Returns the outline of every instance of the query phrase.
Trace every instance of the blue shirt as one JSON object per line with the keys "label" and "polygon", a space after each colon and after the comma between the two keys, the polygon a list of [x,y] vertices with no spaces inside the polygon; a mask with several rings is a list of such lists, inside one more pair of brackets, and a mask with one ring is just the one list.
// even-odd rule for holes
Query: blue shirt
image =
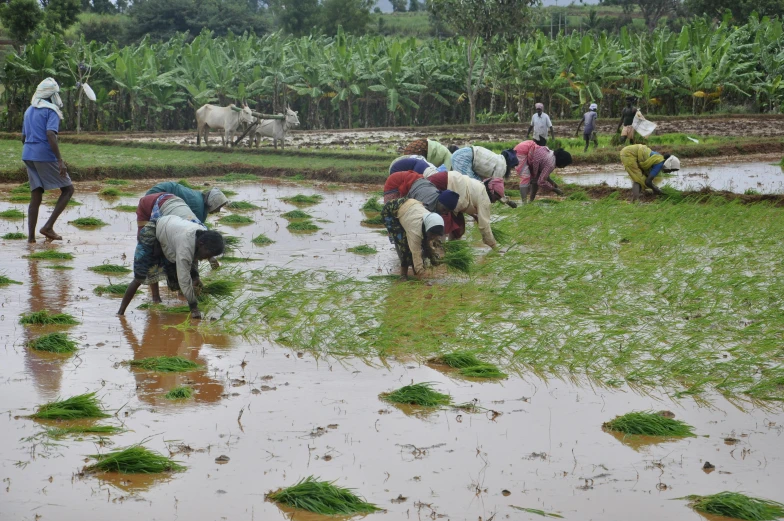
{"label": "blue shirt", "polygon": [[176,182],[163,182],[156,185],[147,191],[146,195],[161,193],[170,193],[184,200],[193,213],[201,222],[205,222],[207,217],[207,209],[202,192],[185,187]]}
{"label": "blue shirt", "polygon": [[410,158],[404,158],[394,162],[390,169],[390,173],[393,173],[403,171],[414,171],[421,175],[422,175],[427,168],[431,166],[428,162],[420,159],[408,157]]}
{"label": "blue shirt", "polygon": [[22,133],[25,137],[25,142],[23,147],[22,160],[45,162],[57,162],[57,158],[55,155],[48,142],[47,131],[51,130],[56,133],[59,132],[59,127],[60,119],[56,112],[48,108],[38,108],[30,106],[25,112],[23,122]]}
{"label": "blue shirt", "polygon": [[[654,165],[651,169],[648,175],[650,177],[656,177],[660,172],[662,168],[664,163],[662,162]],[[658,154],[657,152],[652,151],[650,155],[651,156]]]}

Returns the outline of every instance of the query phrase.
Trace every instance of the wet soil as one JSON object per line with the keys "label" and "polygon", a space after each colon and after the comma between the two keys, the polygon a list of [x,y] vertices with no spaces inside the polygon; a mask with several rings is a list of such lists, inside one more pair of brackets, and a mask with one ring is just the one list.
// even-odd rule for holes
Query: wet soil
{"label": "wet soil", "polygon": [[[717,396],[677,400],[662,394],[642,396],[625,387],[613,392],[525,374],[487,383],[453,378],[449,372],[407,359],[318,359],[263,340],[177,330],[183,317],[135,309],[148,298],[138,294],[124,319],[114,315],[118,298],[92,294],[95,285],[129,280],[129,275],[108,278],[85,269],[105,262],[130,265],[135,243],[135,215],[109,209],[116,204],[133,204],[150,183],[141,181],[129,189],[138,195],[110,201],[97,197],[98,184],[78,183],[75,196],[84,206],[67,208],[57,229],[66,239],[58,248],[75,254],[74,261],[31,261],[21,256],[47,245],[2,240],[0,263],[5,274],[25,285],[0,288],[0,447],[0,518],[18,520],[148,519],[313,520],[325,518],[282,509],[264,499],[266,493],[313,474],[351,488],[386,510],[368,518],[399,520],[424,519],[540,519],[511,506],[539,509],[573,519],[700,520],[678,497],[735,490],[779,500],[784,469],[784,415],[780,409],[740,409]],[[264,180],[230,185],[244,199],[263,208],[246,214],[256,221],[251,226],[217,228],[244,239],[237,255],[254,259],[241,267],[257,269],[270,264],[298,269],[330,269],[361,276],[393,273],[397,257],[385,237],[359,224],[367,194],[361,187],[321,184],[306,186]],[[42,430],[43,424],[24,417],[44,401],[95,390],[114,416],[103,421],[128,430],[101,440],[93,436],[64,438],[54,445],[27,439]],[[186,464],[186,472],[155,476],[80,475],[87,455],[141,442]],[[663,410],[693,425],[699,437],[663,442],[617,437],[602,430],[602,423],[631,410]],[[44,309],[73,313],[82,323],[67,330],[82,346],[76,356],[64,357],[37,354],[24,347],[30,337],[59,328],[21,327],[19,313]],[[476,400],[480,412],[446,409],[427,414],[411,414],[382,402],[377,396],[413,381],[429,381],[459,404]],[[290,234],[281,213],[294,209],[279,198],[316,192],[325,195],[322,202],[306,209],[323,229],[311,235]],[[205,365],[203,370],[169,375],[133,371],[118,362],[161,355],[182,355]],[[68,220],[95,215],[110,225],[86,232],[67,225]],[[191,385],[196,391],[192,400],[168,401],[162,395],[176,385]],[[378,255],[360,256],[344,251],[362,243],[379,249]],[[0,219],[0,234],[21,230],[24,222]],[[265,247],[254,247],[249,240],[262,232],[277,242]],[[167,304],[183,303],[177,296],[163,292]],[[702,469],[706,460],[717,468],[708,475]],[[68,264],[73,270],[48,269],[55,264]],[[22,206],[1,202],[0,209]],[[41,207],[44,219],[51,207]],[[739,441],[727,446],[728,436]]]}

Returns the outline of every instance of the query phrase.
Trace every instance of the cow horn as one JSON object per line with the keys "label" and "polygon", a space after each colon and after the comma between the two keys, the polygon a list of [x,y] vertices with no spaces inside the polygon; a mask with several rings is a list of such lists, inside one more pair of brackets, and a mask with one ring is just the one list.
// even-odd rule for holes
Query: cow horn
{"label": "cow horn", "polygon": [[236,112],[241,112],[242,110],[234,105],[230,105],[231,110],[235,111]]}

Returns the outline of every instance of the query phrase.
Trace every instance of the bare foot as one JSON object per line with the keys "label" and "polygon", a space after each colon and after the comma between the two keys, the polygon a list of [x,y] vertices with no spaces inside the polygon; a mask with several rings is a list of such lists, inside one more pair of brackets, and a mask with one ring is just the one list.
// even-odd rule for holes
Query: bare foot
{"label": "bare foot", "polygon": [[36,241],[35,237],[29,237],[27,242],[30,243],[36,243]]}
{"label": "bare foot", "polygon": [[62,240],[62,237],[56,233],[53,229],[42,228],[38,231],[47,238],[47,242],[49,242],[57,240]]}

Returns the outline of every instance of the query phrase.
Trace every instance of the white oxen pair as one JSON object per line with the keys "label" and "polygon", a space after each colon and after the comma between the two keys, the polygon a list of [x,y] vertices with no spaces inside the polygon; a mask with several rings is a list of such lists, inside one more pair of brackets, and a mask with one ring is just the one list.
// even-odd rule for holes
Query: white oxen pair
{"label": "white oxen pair", "polygon": [[202,134],[203,133],[205,144],[208,144],[208,135],[209,129],[219,129],[223,130],[222,140],[224,147],[227,143],[232,144],[232,137],[241,124],[247,125],[253,123],[254,119],[251,109],[245,103],[241,109],[232,104],[226,107],[222,107],[206,104],[196,111],[197,131],[197,146],[199,146]]}
{"label": "white oxen pair", "polygon": [[300,123],[296,112],[287,107],[285,119],[281,120],[276,119],[272,120],[261,119],[255,130],[254,138],[256,147],[259,147],[260,137],[269,137],[273,139],[274,148],[277,149],[277,143],[280,139],[282,148],[285,151],[285,140],[286,134],[290,128],[299,126]]}

